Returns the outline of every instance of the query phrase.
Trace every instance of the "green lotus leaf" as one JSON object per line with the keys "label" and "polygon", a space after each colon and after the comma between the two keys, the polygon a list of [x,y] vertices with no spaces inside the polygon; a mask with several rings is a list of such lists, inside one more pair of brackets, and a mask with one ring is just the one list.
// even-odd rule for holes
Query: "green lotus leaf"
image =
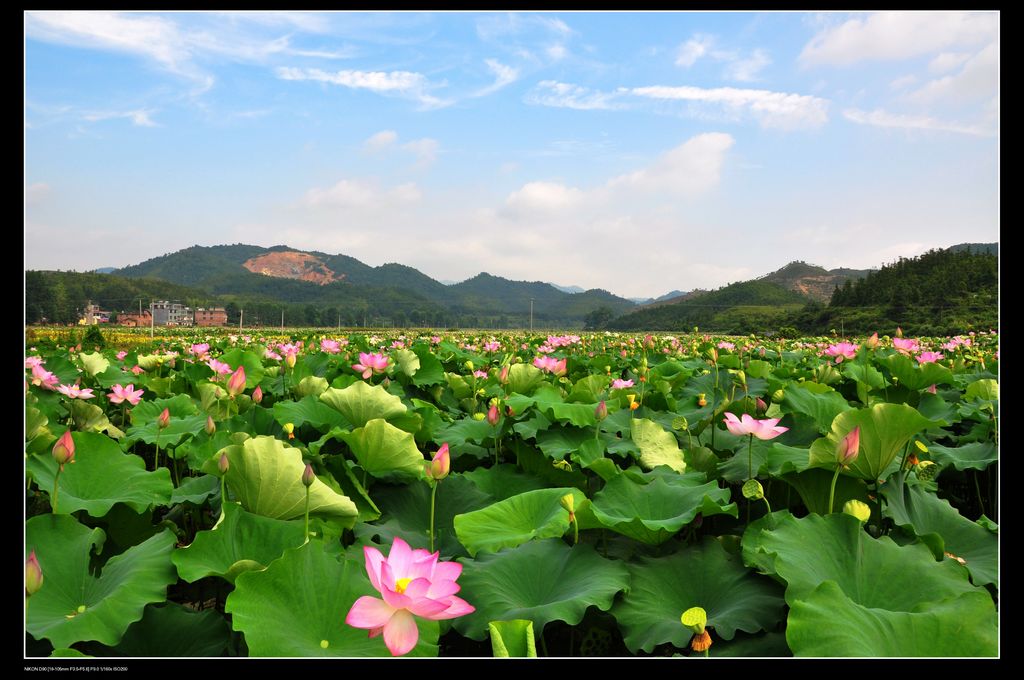
{"label": "green lotus leaf", "polygon": [[327,380],[321,377],[315,376],[307,376],[302,378],[294,388],[294,392],[300,398],[312,397],[316,398],[329,388],[329,384]]}
{"label": "green lotus leaf", "polygon": [[547,429],[551,426],[552,422],[547,416],[537,411],[533,411],[527,419],[514,423],[512,427],[514,431],[520,435],[524,440],[529,439],[535,439],[538,433]]}
{"label": "green lotus leaf", "polygon": [[[229,446],[222,450],[228,455],[229,469],[226,479],[231,492],[246,510],[265,517],[288,520],[304,516],[306,500],[306,488],[301,479],[305,466],[299,449],[285,446],[280,440],[265,435],[246,440],[243,444]],[[309,488],[309,513],[332,519],[350,527],[354,522],[358,512],[353,502],[347,497],[337,493],[316,478]]]}
{"label": "green lotus leaf", "polygon": [[793,655],[787,644],[785,632],[769,632],[755,635],[749,635],[741,633],[731,640],[716,644],[712,648],[712,656],[728,658],[753,657],[789,657]]}
{"label": "green lotus leaf", "polygon": [[202,504],[206,499],[219,494],[220,484],[219,478],[211,474],[195,477],[189,477],[182,481],[181,485],[172,491],[170,504],[190,503],[197,506]]}
{"label": "green lotus leaf", "polygon": [[71,401],[70,406],[71,415],[74,422],[75,429],[92,432],[107,432],[111,437],[118,438],[124,437],[124,433],[112,425],[100,407],[81,400],[76,399]]}
{"label": "green lotus leaf", "polygon": [[83,352],[79,356],[86,373],[91,377],[103,372],[110,366],[110,362],[100,352],[88,353]]}
{"label": "green lotus leaf", "polygon": [[[731,483],[741,483],[745,480],[763,475],[779,476],[787,472],[801,471],[807,469],[809,458],[809,449],[780,444],[773,440],[765,440],[754,439],[748,455],[748,443],[745,441],[737,447],[734,455],[718,464],[718,471],[721,478]],[[723,432],[717,432],[716,437],[722,436]],[[753,475],[749,474],[752,467]]]}
{"label": "green lotus leaf", "polygon": [[151,421],[129,428],[126,434],[126,442],[140,441],[159,446],[163,449],[169,446],[176,446],[187,437],[196,435],[204,430],[207,418],[206,414],[197,414],[181,418],[171,417],[168,427],[161,429],[156,420]]}
{"label": "green lotus leaf", "polygon": [[492,646],[492,653],[495,658],[526,657],[532,658],[537,657],[534,635],[533,622],[529,620],[518,619],[509,621],[492,621],[487,624]]}
{"label": "green lotus leaf", "polygon": [[859,520],[842,512],[823,516],[812,514],[799,520],[786,513],[774,513],[775,527],[769,530],[767,522],[753,522],[742,537],[743,562],[775,574],[788,584],[785,595],[788,604],[807,598],[822,582],[833,581],[856,603],[865,607],[892,611],[911,612],[922,602],[934,602],[970,592],[986,592],[969,582],[966,571],[953,560],[936,561],[930,550],[922,544],[898,545],[887,537],[873,539],[865,533]]}
{"label": "green lotus leaf", "polygon": [[[115,503],[124,503],[139,513],[149,508],[170,503],[173,487],[169,470],[164,467],[149,473],[142,458],[124,453],[114,441],[99,433],[73,432],[72,436],[76,449],[74,462],[65,465],[58,482],[58,511],[62,514],[83,510],[93,517],[103,517]],[[58,468],[56,461],[47,453],[28,456],[25,467],[41,489],[51,493]]]}
{"label": "green lotus leaf", "polygon": [[453,620],[454,628],[467,637],[477,640],[485,639],[489,621],[521,619],[533,621],[535,631],[541,631],[549,621],[563,621],[571,626],[579,623],[588,607],[593,606],[606,612],[611,606],[616,594],[629,586],[629,573],[623,562],[602,558],[591,545],[582,543],[571,547],[558,538],[528,542],[514,548],[464,561],[460,596],[476,608],[475,613]]}
{"label": "green lotus leaf", "polygon": [[412,351],[407,349],[400,349],[395,352],[392,355],[400,372],[407,376],[412,377],[417,373],[420,367],[420,360],[418,355]]}
{"label": "green lotus leaf", "polygon": [[179,394],[175,397],[152,400],[144,400],[131,409],[131,424],[138,426],[157,419],[166,407],[171,417],[180,419],[197,413],[197,408],[192,398],[187,394]]}
{"label": "green lotus leaf", "polygon": [[353,470],[355,463],[341,456],[325,456],[324,466],[330,473],[321,480],[344,495],[349,497],[355,503],[359,513],[356,522],[367,522],[375,520],[380,517],[380,511]]}
{"label": "green lotus leaf", "polygon": [[381,385],[371,386],[363,381],[358,381],[343,389],[330,388],[320,395],[319,399],[343,415],[353,427],[363,427],[370,421],[376,419],[386,420],[405,413],[407,408],[398,397],[390,393]]}
{"label": "green lotus leaf", "polygon": [[738,518],[738,510],[735,503],[729,503],[730,490],[719,488],[716,482],[704,483],[704,475],[679,475],[658,477],[646,484],[637,481],[627,473],[611,478],[594,497],[591,510],[602,526],[650,545],[657,545],[663,543],[688,524],[700,513],[705,517],[717,514],[727,514]]}
{"label": "green lotus leaf", "polygon": [[[423,482],[404,486],[387,487],[379,486],[374,488],[374,496],[382,515],[381,520],[372,524],[358,524],[355,528],[356,535],[361,538],[379,537],[381,543],[390,543],[396,537],[401,537],[413,548],[429,549],[430,509],[430,487]],[[438,484],[435,500],[435,550],[440,551],[442,558],[447,559],[468,554],[456,536],[453,521],[454,516],[478,510],[490,504],[493,500],[461,474],[453,474]]]}
{"label": "green lotus leaf", "polygon": [[893,520],[895,524],[917,536],[931,549],[936,559],[944,559],[946,552],[964,560],[973,582],[978,586],[996,582],[998,575],[998,537],[985,528],[963,516],[945,500],[941,499],[919,486],[906,486],[901,475],[896,475],[882,487],[881,492],[887,501],[882,513]]}
{"label": "green lotus leaf", "polygon": [[[800,472],[783,474],[780,478],[795,489],[809,512],[824,515],[829,514],[829,499],[834,472],[819,468],[811,468]],[[877,515],[876,504],[869,499],[866,485],[862,480],[840,474],[836,481],[832,512],[841,512],[844,505],[848,500],[857,500],[868,504]]]}
{"label": "green lotus leaf", "polygon": [[32,406],[26,406],[25,413],[25,440],[30,441],[38,436],[49,434],[52,439],[52,436],[47,428],[48,418],[41,410]]}
{"label": "green lotus leaf", "polygon": [[315,396],[310,395],[304,397],[297,401],[278,401],[273,406],[274,419],[282,426],[286,423],[291,423],[297,428],[307,424],[321,432],[326,432],[335,427],[345,429],[350,427],[348,421],[336,410]]}
{"label": "green lotus leaf", "polygon": [[364,427],[360,427],[349,433],[342,433],[337,436],[346,442],[362,468],[369,474],[377,478],[388,477],[397,477],[405,479],[416,479],[422,477],[425,458],[417,447],[413,436],[382,419],[373,419],[368,421]]}
{"label": "green lotus leaf", "polygon": [[417,386],[425,386],[434,385],[445,382],[443,366],[438,359],[434,356],[429,347],[422,345],[416,345],[411,349],[419,359],[419,368],[413,377],[412,383]]}
{"label": "green lotus leaf", "polygon": [[[525,363],[511,365],[508,374],[508,383],[506,391],[509,395],[515,393],[522,395],[531,395],[537,387],[544,383],[544,375],[542,371],[531,364]],[[517,409],[517,413],[522,412]]]}
{"label": "green lotus leaf", "polygon": [[514,547],[532,540],[562,536],[570,527],[568,513],[560,504],[560,499],[571,492],[577,507],[587,498],[579,489],[565,487],[524,492],[479,510],[454,516],[454,527],[459,540],[472,557],[481,551],[492,552],[508,547]]}
{"label": "green lotus leaf", "polygon": [[885,378],[883,374],[871,365],[864,365],[857,363],[844,363],[842,374],[849,379],[862,383],[875,390],[881,390],[890,384]]}
{"label": "green lotus leaf", "polygon": [[57,648],[65,648],[79,641],[94,640],[109,646],[117,644],[130,624],[140,619],[147,604],[165,600],[167,587],[177,579],[170,558],[175,542],[174,533],[166,530],[108,560],[97,573],[90,566],[91,554],[98,551],[104,540],[102,529],[89,529],[68,516],[47,514],[34,517],[26,521],[26,553],[34,549],[44,576],[44,586],[29,599],[26,630],[38,639],[46,638]]}
{"label": "green lotus leaf", "polygon": [[815,440],[810,449],[810,466],[834,470],[836,463],[836,452],[843,437],[856,427],[860,426],[859,455],[844,473],[869,481],[880,480],[882,475],[912,437],[926,428],[942,424],[924,417],[914,408],[905,404],[882,403],[869,408],[846,411],[836,416],[828,437]]}
{"label": "green lotus leaf", "polygon": [[917,605],[910,611],[892,611],[885,608],[874,608],[855,603],[834,581],[825,581],[802,599],[794,602],[787,621],[786,640],[796,656],[827,657],[932,657],[995,656],[998,652],[998,636],[993,601],[986,592],[971,592],[941,600],[930,599]]}
{"label": "green lotus leaf", "polygon": [[666,465],[680,473],[685,473],[686,466],[683,454],[674,435],[655,422],[641,418],[633,418],[631,426],[631,437],[640,450],[640,463],[644,468],[649,470],[661,465]]}
{"label": "green lotus leaf", "polygon": [[654,558],[648,557],[627,565],[631,576],[630,586],[624,597],[616,603],[611,612],[619,624],[626,646],[635,654],[639,649],[650,653],[657,645],[668,643],[684,649],[694,632],[681,624],[680,615],[690,607],[702,607],[707,613],[707,626],[713,629],[715,639],[732,640],[738,629],[750,633],[770,629],[782,620],[785,603],[780,585],[744,567],[739,557],[726,552],[719,541],[707,537],[700,545],[684,549],[672,555]]}
{"label": "green lotus leaf", "polygon": [[503,500],[521,493],[545,488],[545,482],[532,476],[521,472],[515,465],[502,464],[497,466],[485,467],[479,467],[460,475],[470,480],[482,491],[497,501]]}
{"label": "green lotus leaf", "polygon": [[188,582],[194,582],[207,576],[215,575],[233,583],[238,575],[250,569],[262,569],[281,556],[285,550],[302,544],[304,527],[301,520],[287,521],[265,517],[247,512],[237,503],[230,502],[223,505],[223,516],[213,529],[198,532],[190,545],[174,552],[173,561],[181,578]]}
{"label": "green lotus leaf", "polygon": [[[344,657],[391,656],[381,637],[370,638],[365,630],[352,627],[344,623],[346,615],[358,598],[365,595],[379,597],[379,593],[370,584],[363,563],[349,560],[341,561],[326,552],[322,541],[314,540],[298,548],[291,549],[262,571],[249,571],[238,576],[234,590],[228,597],[224,610],[231,615],[233,628],[243,633],[251,657]],[[436,656],[439,625],[433,621],[418,619],[419,640],[409,656]]]}
{"label": "green lotus leaf", "polygon": [[836,416],[851,409],[845,397],[827,385],[816,383],[805,382],[792,384],[785,388],[785,396],[781,407],[783,413],[800,413],[811,417],[817,425],[819,433],[828,432]]}
{"label": "green lotus leaf", "polygon": [[109,651],[110,655],[128,657],[220,657],[231,641],[230,627],[224,617],[214,610],[194,611],[173,602],[167,602],[162,604],[151,604],[146,607],[143,618],[130,626],[119,643]]}
{"label": "green lotus leaf", "polygon": [[961,471],[966,469],[983,470],[998,460],[998,448],[992,442],[974,442],[957,447],[949,447],[933,444],[928,445],[929,454],[935,462],[944,465],[951,465],[956,469]]}
{"label": "green lotus leaf", "polygon": [[71,658],[92,658],[92,656],[81,652],[73,648],[62,648],[58,649],[54,649],[49,658],[62,658],[66,657]]}
{"label": "green lotus leaf", "polygon": [[894,377],[898,378],[900,384],[911,390],[920,390],[935,384],[955,384],[955,380],[951,371],[947,368],[937,363],[931,362],[915,365],[917,362],[899,353],[891,356],[884,362]]}
{"label": "green lotus leaf", "polygon": [[532,396],[526,396],[522,394],[513,394],[508,398],[507,402],[517,414],[523,414],[528,407],[533,406],[559,422],[565,422],[581,427],[592,426],[596,424],[595,410],[598,404],[565,403],[559,388],[551,385],[544,385],[536,389]]}
{"label": "green lotus leaf", "polygon": [[468,442],[482,444],[489,438],[494,436],[495,428],[484,420],[477,420],[467,417],[443,427],[435,433],[433,440],[439,444],[448,443],[451,449],[453,458],[458,458],[461,448]]}
{"label": "green lotus leaf", "polygon": [[965,390],[965,398],[970,399],[976,398],[985,401],[997,401],[999,393],[997,380],[992,379],[982,379],[970,383]]}
{"label": "green lotus leaf", "polygon": [[594,442],[595,432],[591,430],[569,426],[563,427],[553,427],[537,434],[537,445],[545,455],[554,460],[564,460],[570,453],[578,452],[584,442]]}
{"label": "green lotus leaf", "polygon": [[252,351],[240,349],[236,347],[224,353],[218,360],[229,365],[234,372],[239,366],[243,366],[246,377],[246,385],[245,389],[250,390],[255,388],[263,378],[265,374],[265,370],[262,361],[261,356]]}
{"label": "green lotus leaf", "polygon": [[596,403],[601,401],[609,386],[611,379],[606,375],[596,374],[598,375],[589,375],[578,380],[574,385],[568,396],[568,401],[572,402],[591,403]]}

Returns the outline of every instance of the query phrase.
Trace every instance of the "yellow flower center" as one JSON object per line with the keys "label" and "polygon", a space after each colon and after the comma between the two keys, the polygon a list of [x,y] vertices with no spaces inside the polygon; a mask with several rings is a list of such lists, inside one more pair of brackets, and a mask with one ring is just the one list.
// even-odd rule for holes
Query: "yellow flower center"
{"label": "yellow flower center", "polygon": [[400,594],[404,594],[405,591],[409,584],[413,579],[407,577],[397,580],[395,587],[395,591]]}

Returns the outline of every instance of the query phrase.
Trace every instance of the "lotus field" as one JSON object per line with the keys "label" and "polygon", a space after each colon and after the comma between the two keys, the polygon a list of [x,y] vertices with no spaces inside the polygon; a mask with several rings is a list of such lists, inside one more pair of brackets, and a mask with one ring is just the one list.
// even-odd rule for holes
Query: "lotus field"
{"label": "lotus field", "polygon": [[25,361],[26,655],[119,657],[670,656],[954,657],[998,655],[998,335],[984,332],[952,338],[764,339],[751,337],[505,334],[398,331],[358,334],[312,330],[286,335],[207,333],[198,329],[97,348],[28,336]]}

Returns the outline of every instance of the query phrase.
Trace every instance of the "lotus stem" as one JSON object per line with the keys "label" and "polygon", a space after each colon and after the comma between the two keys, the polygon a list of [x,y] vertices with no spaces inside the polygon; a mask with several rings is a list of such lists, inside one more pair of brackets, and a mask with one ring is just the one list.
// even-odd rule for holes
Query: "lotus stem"
{"label": "lotus stem", "polygon": [[434,553],[434,540],[435,518],[435,501],[438,484],[436,481],[432,486],[430,512],[430,524],[429,547],[430,552]]}
{"label": "lotus stem", "polygon": [[304,544],[309,542],[309,489],[308,485],[305,489],[305,502],[304,525]]}
{"label": "lotus stem", "polygon": [[829,499],[828,514],[832,514],[833,510],[834,496],[836,484],[839,474],[841,468],[840,464],[837,463],[835,472],[831,483]]}
{"label": "lotus stem", "polygon": [[226,474],[222,473],[220,481],[221,501],[221,514],[223,517],[226,501],[227,503],[226,488]]}
{"label": "lotus stem", "polygon": [[978,480],[978,470],[973,470],[973,475],[974,486],[976,491],[979,507],[982,515],[985,515],[985,510]]}
{"label": "lotus stem", "polygon": [[56,474],[55,474],[53,494],[52,495],[52,510],[53,514],[57,514],[57,505],[59,489],[58,483],[60,475],[63,469],[63,465],[60,465]]}

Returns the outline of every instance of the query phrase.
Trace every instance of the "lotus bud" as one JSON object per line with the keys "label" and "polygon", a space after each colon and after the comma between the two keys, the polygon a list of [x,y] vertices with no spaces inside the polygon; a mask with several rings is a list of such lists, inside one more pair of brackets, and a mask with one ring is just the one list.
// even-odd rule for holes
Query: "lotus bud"
{"label": "lotus bud", "polygon": [[844,504],[843,511],[846,514],[854,516],[861,522],[865,522],[870,518],[871,512],[870,507],[865,503],[859,500],[851,499]]}
{"label": "lotus bud", "polygon": [[758,412],[763,414],[767,409],[767,405],[763,399],[758,396],[755,401],[755,405]]}
{"label": "lotus bud", "polygon": [[282,425],[282,429],[288,436],[288,440],[294,439],[294,423],[289,422]]}
{"label": "lotus bud", "polygon": [[876,349],[880,343],[877,331],[870,337],[863,342],[864,346],[869,349]]}
{"label": "lotus bud", "polygon": [[218,469],[222,475],[226,475],[228,471],[230,466],[228,457],[225,451],[220,456],[218,462]]}
{"label": "lotus bud", "polygon": [[506,365],[501,368],[499,375],[499,383],[503,384],[507,383],[510,366]]}
{"label": "lotus bud", "polygon": [[924,460],[919,462],[915,469],[918,478],[923,481],[929,481],[934,479],[940,470],[939,466],[932,461]]}
{"label": "lotus bud", "polygon": [[307,487],[311,486],[316,479],[316,476],[310,463],[306,463],[305,468],[302,474],[301,479],[303,485]]}
{"label": "lotus bud", "polygon": [[742,495],[749,500],[759,500],[765,497],[762,485],[755,479],[750,479],[745,482],[742,487]]}
{"label": "lotus bud", "polygon": [[898,327],[895,334],[895,337],[899,338],[903,338],[903,333],[901,327]]}
{"label": "lotus bud", "polygon": [[475,368],[474,364],[471,360],[467,360],[464,364],[464,367],[469,371],[473,371]]}
{"label": "lotus bud", "polygon": [[208,415],[205,426],[205,432],[211,437],[215,434],[216,430],[216,425],[211,416]]}
{"label": "lotus bud", "polygon": [[608,411],[606,403],[603,399],[595,409],[595,418],[599,421],[604,420],[608,415]]}
{"label": "lotus bud", "polygon": [[34,550],[33,550],[26,561],[25,589],[28,596],[35,594],[41,588],[44,579],[42,571]]}
{"label": "lotus bud", "polygon": [[285,362],[289,368],[294,368],[296,363],[296,353],[288,353],[285,357]]}
{"label": "lotus bud", "polygon": [[73,462],[75,451],[75,445],[71,435],[71,431],[67,430],[57,441],[52,450],[53,457],[58,464],[62,468],[66,463]]}
{"label": "lotus bud", "polygon": [[487,421],[490,425],[495,426],[498,424],[500,415],[498,409],[496,405],[491,405],[487,412],[486,417]]}
{"label": "lotus bud", "polygon": [[158,417],[157,422],[159,429],[164,429],[168,427],[170,423],[170,417],[169,408],[165,408]]}
{"label": "lotus bud", "polygon": [[244,367],[240,365],[236,371],[232,374],[227,383],[227,393],[233,398],[244,391],[246,381],[246,377]]}
{"label": "lotus bud", "polygon": [[690,629],[696,634],[700,634],[705,632],[705,628],[707,621],[707,615],[705,610],[700,607],[692,607],[681,614],[681,621],[682,625]]}
{"label": "lotus bud", "polygon": [[837,452],[838,462],[845,467],[849,466],[857,459],[859,452],[860,427],[858,426],[852,430],[840,441]]}
{"label": "lotus bud", "polygon": [[262,402],[263,398],[263,392],[260,386],[257,386],[252,394],[252,401],[258,404]]}
{"label": "lotus bud", "polygon": [[448,443],[444,443],[435,454],[429,463],[426,464],[425,472],[427,477],[435,481],[440,481],[449,475],[450,471],[450,455]]}

